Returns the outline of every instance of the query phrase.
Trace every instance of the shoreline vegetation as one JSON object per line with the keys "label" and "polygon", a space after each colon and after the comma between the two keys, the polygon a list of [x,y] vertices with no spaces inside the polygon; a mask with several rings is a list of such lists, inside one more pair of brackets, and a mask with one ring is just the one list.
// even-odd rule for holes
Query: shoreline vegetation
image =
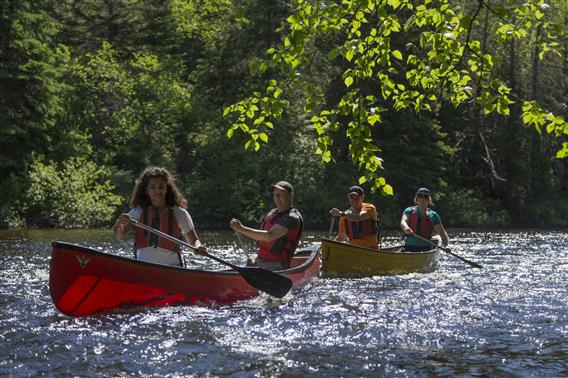
{"label": "shoreline vegetation", "polygon": [[[112,228],[27,228],[21,229],[0,229],[0,240],[10,239],[14,237],[38,234],[52,235],[54,234],[70,232],[71,234],[76,233],[94,233],[100,235],[107,235],[112,241]],[[462,227],[450,227],[446,229],[449,234],[474,233],[509,233],[513,234],[524,233],[538,233],[545,232],[568,233],[568,225],[561,227],[506,227],[484,228]],[[390,239],[399,237],[402,238],[402,231],[393,227],[388,229],[381,229],[381,239]],[[309,228],[304,231],[310,235],[312,234],[323,234],[322,238],[327,238],[329,227],[317,227],[315,228]],[[203,232],[208,233],[208,232],[215,233],[226,231],[228,235],[234,232],[227,228],[200,228]],[[128,236],[125,241],[134,237]],[[336,236],[336,232],[332,235]]]}
{"label": "shoreline vegetation", "polygon": [[203,0],[199,6],[187,1],[96,0],[70,1],[9,0],[0,11],[2,75],[0,89],[0,229],[109,227],[120,213],[126,211],[135,177],[147,165],[163,166],[175,174],[196,225],[205,229],[226,229],[232,216],[255,225],[272,204],[266,186],[283,179],[293,184],[296,192],[294,203],[304,216],[307,229],[330,227],[329,208],[347,208],[345,188],[359,184],[380,213],[382,228],[397,228],[403,209],[410,205],[417,187],[429,187],[444,226],[499,229],[513,227],[568,227],[568,27],[568,6],[565,0],[511,2],[506,0],[430,2],[420,5],[398,1],[311,2],[300,1],[236,2]]}

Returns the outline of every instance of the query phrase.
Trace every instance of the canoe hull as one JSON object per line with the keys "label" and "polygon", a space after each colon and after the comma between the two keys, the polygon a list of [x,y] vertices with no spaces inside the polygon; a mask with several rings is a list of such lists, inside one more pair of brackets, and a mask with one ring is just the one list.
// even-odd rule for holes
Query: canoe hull
{"label": "canoe hull", "polygon": [[[62,313],[72,316],[86,316],[98,313],[121,311],[134,308],[182,305],[208,305],[212,303],[226,304],[257,296],[259,291],[249,285],[239,273],[231,270],[208,271],[161,265],[110,254],[74,244],[59,242],[52,242],[49,283],[51,297],[56,308]],[[313,249],[300,251],[293,260],[293,268],[279,272],[292,280],[294,289],[302,286],[312,278],[320,275],[320,261],[318,251]]]}
{"label": "canoe hull", "polygon": [[393,275],[406,274],[414,272],[431,271],[438,267],[440,253],[438,248],[425,252],[400,252],[400,246],[386,249],[378,250],[351,245],[346,243],[323,239],[321,245],[321,250],[322,270],[326,275],[333,276],[356,276]]}

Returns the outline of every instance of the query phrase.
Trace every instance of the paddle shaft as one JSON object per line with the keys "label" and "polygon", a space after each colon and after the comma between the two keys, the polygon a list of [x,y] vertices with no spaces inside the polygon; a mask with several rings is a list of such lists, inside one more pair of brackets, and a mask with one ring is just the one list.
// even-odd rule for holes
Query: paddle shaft
{"label": "paddle shaft", "polygon": [[245,253],[245,254],[249,259],[248,253],[245,247],[240,234],[239,232],[235,231],[236,234],[241,247]]}
{"label": "paddle shaft", "polygon": [[330,226],[328,238],[331,239],[333,229],[335,221],[335,217],[332,217],[331,225]]}
{"label": "paddle shaft", "polygon": [[[129,222],[136,226],[146,230],[175,243],[179,245],[184,246],[190,248],[194,250],[198,250],[198,248],[188,243],[173,237],[170,235],[161,231],[155,229],[142,223],[132,219]],[[211,258],[214,260],[226,265],[234,269],[238,269],[241,268],[237,266],[208,253],[204,256]]]}
{"label": "paddle shaft", "polygon": [[448,248],[443,247],[439,246],[435,243],[430,240],[427,239],[416,234],[412,234],[412,236],[424,241],[435,247],[436,247],[453,256],[465,262],[471,266],[478,268],[484,268],[479,264],[474,262],[466,259],[454,253]]}

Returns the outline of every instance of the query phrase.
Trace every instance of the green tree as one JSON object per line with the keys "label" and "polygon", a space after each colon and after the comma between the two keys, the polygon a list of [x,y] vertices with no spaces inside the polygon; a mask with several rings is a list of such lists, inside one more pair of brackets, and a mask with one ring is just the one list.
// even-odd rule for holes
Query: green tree
{"label": "green tree", "polygon": [[[568,134],[568,125],[564,118],[547,111],[537,102],[512,96],[510,87],[493,72],[494,56],[480,41],[472,37],[472,30],[480,24],[477,17],[481,9],[491,7],[486,1],[479,0],[472,14],[458,2],[427,0],[419,4],[402,0],[332,2],[298,0],[282,28],[285,32],[282,43],[268,50],[270,58],[262,69],[285,71],[288,75],[285,80],[270,82],[262,93],[258,92],[226,109],[233,121],[231,131],[241,131],[249,136],[248,145],[258,149],[287,105],[286,97],[291,88],[303,88],[308,94],[305,111],[312,116],[312,126],[317,134],[322,162],[332,161],[333,133],[343,129],[349,141],[349,149],[353,162],[363,171],[359,183],[371,182],[373,190],[381,188],[383,193],[392,195],[392,188],[381,175],[382,160],[378,158],[379,147],[372,137],[372,129],[383,124],[383,113],[407,109],[417,112],[436,112],[441,101],[449,101],[454,107],[474,100],[486,114],[510,115],[512,104],[519,104],[519,115],[523,123],[558,137]],[[523,3],[509,3],[499,10],[499,28],[495,31],[496,39],[501,45],[526,39],[530,28],[540,27],[542,38],[538,41],[541,60],[557,50],[559,46],[552,26],[542,18],[562,2],[553,2],[551,9],[542,1],[534,0]],[[309,74],[312,63],[319,55],[338,62],[342,69],[341,77],[344,84],[344,93],[336,100],[322,107],[317,100],[322,96],[320,86],[314,86]],[[556,157],[562,158],[568,154],[568,144],[564,142]],[[317,42],[324,38],[332,43],[322,45]]]}
{"label": "green tree", "polygon": [[96,53],[87,53],[80,58],[74,60],[69,69],[70,81],[74,89],[67,104],[66,117],[60,121],[70,130],[77,130],[85,138],[85,148],[92,146],[91,154],[99,162],[137,171],[149,163],[161,161],[163,165],[172,166],[178,153],[177,139],[184,121],[190,108],[191,87],[183,82],[174,68],[164,65],[156,55],[149,53],[136,53],[130,60],[124,61],[119,60],[116,52],[111,45],[105,42]]}
{"label": "green tree", "polygon": [[0,216],[9,217],[10,208],[22,191],[21,173],[29,162],[33,151],[44,152],[50,150],[61,137],[61,133],[56,127],[57,116],[61,109],[61,95],[65,88],[61,80],[63,73],[62,65],[68,58],[68,52],[66,48],[57,44],[54,37],[61,26],[50,16],[48,11],[54,2],[27,0],[18,1],[6,0],[0,6],[0,106],[1,110],[0,115],[0,195],[3,199],[3,203],[0,207]]}
{"label": "green tree", "polygon": [[175,51],[177,41],[174,22],[170,8],[172,1],[149,0],[87,0],[83,1],[69,0],[63,0],[56,3],[52,8],[52,14],[59,20],[63,26],[58,36],[59,40],[78,53],[97,51],[103,43],[109,43],[126,56],[132,55],[142,49],[150,49],[161,54],[168,54]]}
{"label": "green tree", "polygon": [[288,98],[294,110],[281,120],[281,128],[274,131],[275,141],[271,148],[253,156],[242,149],[243,138],[235,136],[234,140],[227,140],[225,130],[227,123],[221,116],[222,108],[262,81],[249,69],[259,64],[259,57],[270,44],[277,40],[279,33],[274,30],[286,13],[286,4],[282,2],[266,2],[244,1],[234,5],[229,2],[207,1],[179,1],[174,2],[173,7],[179,30],[189,41],[188,45],[202,47],[199,51],[193,50],[192,63],[189,78],[197,95],[193,97],[192,108],[187,124],[197,126],[184,128],[187,138],[182,139],[181,154],[177,164],[196,222],[206,222],[206,226],[226,227],[231,216],[236,216],[247,222],[256,222],[274,204],[266,186],[275,180],[286,179],[295,183],[298,191],[296,203],[307,216],[306,222],[321,223],[321,206],[327,202],[326,187],[322,183],[325,172],[321,170],[312,152],[315,147],[313,140],[303,126],[306,121],[301,111],[305,97],[301,91]]}
{"label": "green tree", "polygon": [[85,227],[98,226],[109,223],[114,217],[116,206],[122,202],[122,198],[113,193],[114,187],[110,180],[112,174],[108,168],[98,166],[93,162],[84,158],[72,158],[59,165],[52,161],[44,162],[42,156],[36,155],[30,164],[27,173],[27,189],[24,196],[24,200],[19,207],[19,211],[27,225],[33,226],[68,227]]}
{"label": "green tree", "polygon": [[[565,196],[561,194],[562,179],[556,176],[552,170],[555,153],[563,137],[554,138],[554,130],[550,129],[552,135],[545,133],[539,134],[540,128],[523,128],[523,99],[542,104],[552,111],[563,116],[567,114],[560,104],[567,100],[560,87],[552,82],[567,76],[561,72],[560,55],[552,54],[541,60],[541,52],[547,50],[546,41],[542,34],[545,29],[552,29],[561,41],[565,34],[559,26],[567,13],[560,3],[556,4],[561,12],[551,12],[543,2],[535,12],[538,22],[529,31],[519,27],[518,33],[527,33],[522,43],[515,39],[503,40],[498,31],[504,27],[503,20],[500,15],[507,13],[508,2],[491,2],[491,9],[487,6],[480,9],[476,21],[477,27],[471,29],[471,36],[480,40],[482,51],[493,51],[494,64],[492,72],[508,84],[515,102],[510,107],[510,116],[495,114],[485,114],[481,106],[472,102],[464,103],[455,109],[450,103],[443,103],[440,119],[444,130],[449,134],[448,143],[455,147],[450,170],[450,190],[457,193],[472,190],[477,198],[486,200],[478,203],[476,207],[489,213],[495,212],[495,200],[500,201],[518,225],[527,224],[555,223],[564,217],[552,210],[563,205],[556,200]],[[520,16],[528,9],[520,9],[516,16]],[[548,91],[538,89],[546,83]],[[473,14],[479,9],[473,8],[469,12]]]}
{"label": "green tree", "polygon": [[0,106],[2,110],[0,114],[0,171],[4,178],[6,174],[22,169],[34,148],[38,146],[49,147],[52,139],[58,135],[54,127],[57,113],[61,110],[61,100],[59,95],[64,87],[60,82],[62,72],[61,65],[68,57],[66,49],[54,43],[52,38],[59,26],[56,21],[49,16],[45,9],[49,7],[49,2],[31,1],[4,1],[0,10],[0,76]]}

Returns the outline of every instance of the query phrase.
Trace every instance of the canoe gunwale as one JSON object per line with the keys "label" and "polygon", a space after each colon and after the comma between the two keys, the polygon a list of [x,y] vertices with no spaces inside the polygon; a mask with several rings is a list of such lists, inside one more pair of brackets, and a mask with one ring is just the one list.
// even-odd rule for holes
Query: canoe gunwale
{"label": "canoe gunwale", "polygon": [[[397,255],[397,256],[402,254],[411,256],[414,255],[418,256],[419,255],[423,255],[432,254],[436,253],[438,249],[436,248],[427,251],[415,252],[404,252],[400,251],[401,245],[394,246],[386,248],[381,249],[377,249],[365,247],[349,244],[347,243],[325,238],[322,238],[321,241],[323,241],[340,246],[347,246],[352,249],[356,250],[360,250],[364,252],[368,252],[384,254]],[[397,249],[397,251],[390,251],[390,249]]]}

